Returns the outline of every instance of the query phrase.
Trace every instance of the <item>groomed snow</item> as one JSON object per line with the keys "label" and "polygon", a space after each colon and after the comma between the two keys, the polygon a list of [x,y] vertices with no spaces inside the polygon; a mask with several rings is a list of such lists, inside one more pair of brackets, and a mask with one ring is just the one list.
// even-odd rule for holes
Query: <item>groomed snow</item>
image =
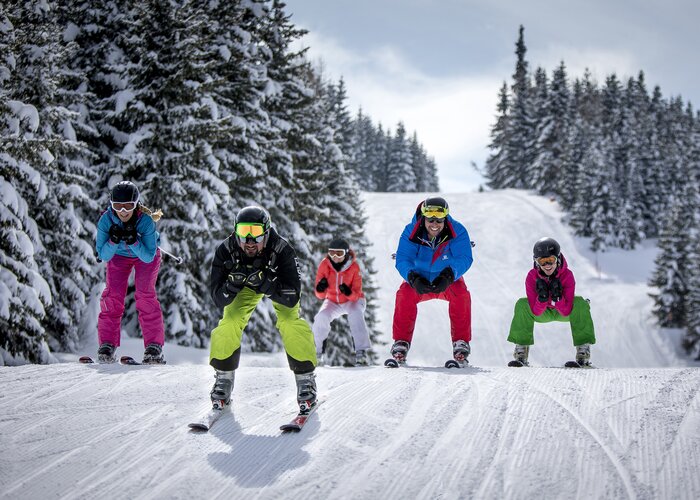
{"label": "groomed snow", "polygon": [[[316,374],[323,405],[299,435],[281,435],[277,427],[294,416],[294,383],[283,354],[244,354],[236,381],[232,412],[224,416],[208,434],[190,432],[185,424],[208,406],[208,395],[213,379],[206,352],[166,345],[166,367],[80,366],[75,355],[58,355],[65,362],[47,366],[0,367],[0,498],[419,498],[629,498],[700,499],[700,368],[680,358],[676,350],[679,332],[661,331],[654,325],[646,280],[655,253],[652,244],[633,252],[592,255],[583,241],[571,237],[554,202],[517,191],[446,195],[453,215],[465,225],[476,242],[474,267],[465,276],[473,301],[472,369],[449,371],[440,367],[451,354],[446,303],[422,303],[407,369],[319,367]],[[590,298],[598,340],[591,353],[597,370],[567,370],[557,367],[574,355],[567,324],[538,325],[529,368],[505,368],[513,350],[506,338],[514,301],[522,295],[533,242],[544,234],[557,238],[576,276],[578,293]],[[385,342],[389,343],[394,294],[401,280],[391,260],[398,238],[422,194],[365,194],[365,201],[380,293],[380,319]],[[119,353],[140,357],[143,349],[138,340],[125,338]],[[388,353],[388,345],[376,346],[382,360]],[[96,351],[93,343],[84,352]]]}

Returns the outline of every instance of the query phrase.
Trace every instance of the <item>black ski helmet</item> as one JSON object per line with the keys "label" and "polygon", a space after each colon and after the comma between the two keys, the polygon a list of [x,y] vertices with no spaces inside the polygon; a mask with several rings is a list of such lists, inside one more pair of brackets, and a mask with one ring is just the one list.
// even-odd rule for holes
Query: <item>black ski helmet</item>
{"label": "black ski helmet", "polygon": [[422,204],[419,205],[418,215],[425,215],[425,211],[426,207],[438,207],[443,208],[445,213],[444,217],[446,217],[449,212],[449,206],[446,200],[441,197],[436,196],[432,197],[429,197],[424,200]]}
{"label": "black ski helmet", "polygon": [[[262,224],[265,234],[265,244],[267,241],[268,233],[271,223],[270,215],[264,208],[257,206],[246,206],[239,211],[236,217],[236,225],[242,223]],[[236,236],[241,247],[246,241],[246,240],[237,235]]]}
{"label": "black ski helmet", "polygon": [[133,182],[129,181],[121,181],[114,186],[111,191],[110,198],[110,202],[138,202],[140,197],[139,190]]}
{"label": "black ski helmet", "polygon": [[349,245],[347,241],[343,239],[339,238],[335,238],[337,239],[332,240],[328,246],[329,249],[334,249],[338,250],[343,249],[341,250],[349,251]]}
{"label": "black ski helmet", "polygon": [[535,244],[533,248],[533,259],[537,259],[543,257],[556,256],[558,259],[560,256],[560,246],[557,241],[550,237],[545,237],[538,240]]}

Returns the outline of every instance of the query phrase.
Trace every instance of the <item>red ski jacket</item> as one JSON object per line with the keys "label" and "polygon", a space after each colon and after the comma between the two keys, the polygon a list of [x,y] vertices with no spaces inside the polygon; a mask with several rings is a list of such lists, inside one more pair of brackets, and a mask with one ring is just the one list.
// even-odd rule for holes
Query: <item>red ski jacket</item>
{"label": "red ski jacket", "polygon": [[[321,262],[318,268],[314,287],[318,284],[321,279],[326,278],[328,286],[324,292],[315,291],[316,296],[322,300],[327,299],[336,303],[344,303],[350,301],[354,302],[365,296],[362,290],[362,278],[360,268],[356,261],[354,252],[350,249],[349,253],[350,257],[345,263],[339,272],[332,265],[329,257],[327,255]],[[340,291],[339,286],[342,282],[351,288],[351,295],[347,296]]]}

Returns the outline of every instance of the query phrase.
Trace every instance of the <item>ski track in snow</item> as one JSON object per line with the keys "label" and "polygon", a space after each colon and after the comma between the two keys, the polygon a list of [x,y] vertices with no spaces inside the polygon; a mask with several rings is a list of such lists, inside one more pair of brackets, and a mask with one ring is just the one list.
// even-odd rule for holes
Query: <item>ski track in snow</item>
{"label": "ski track in snow", "polygon": [[[319,367],[316,375],[322,404],[300,434],[282,434],[278,427],[295,416],[294,380],[282,353],[263,355],[244,354],[236,379],[232,406],[207,434],[190,431],[186,425],[206,409],[213,377],[204,352],[166,345],[167,366],[78,365],[77,356],[65,355],[66,363],[44,366],[0,367],[0,499],[89,498],[239,498],[284,499],[292,497],[372,499],[390,497],[425,499],[492,498],[577,498],[700,499],[700,369],[676,357],[674,349],[652,321],[647,287],[615,280],[609,269],[605,279],[578,249],[552,202],[517,191],[446,196],[453,212],[476,242],[475,262],[465,278],[472,295],[473,316],[472,367],[450,370],[441,367],[451,354],[446,302],[420,303],[416,332],[406,368],[389,369],[379,366],[357,368]],[[591,353],[598,369],[582,370],[559,368],[574,353],[567,324],[537,325],[530,368],[506,368],[513,349],[506,339],[515,300],[521,296],[533,241],[546,233],[559,240],[577,278],[577,293],[590,298],[598,339]],[[380,288],[379,317],[384,345],[375,346],[381,360],[387,357],[395,291],[401,282],[390,256],[421,194],[367,194],[367,214],[383,214],[371,220],[368,230]],[[140,355],[139,339],[123,339],[121,354]]]}

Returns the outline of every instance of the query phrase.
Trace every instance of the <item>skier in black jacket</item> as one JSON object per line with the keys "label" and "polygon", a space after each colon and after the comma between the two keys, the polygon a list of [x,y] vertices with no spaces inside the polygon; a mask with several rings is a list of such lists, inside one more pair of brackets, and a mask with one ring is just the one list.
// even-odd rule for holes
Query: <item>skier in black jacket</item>
{"label": "skier in black jacket", "polygon": [[217,306],[223,308],[223,317],[211,334],[210,365],[216,369],[216,381],[211,393],[213,407],[219,409],[229,405],[235,372],[239,364],[242,333],[259,301],[265,296],[271,298],[277,317],[276,325],[280,332],[290,367],[295,374],[297,389],[297,398],[301,411],[308,411],[316,405],[316,388],[314,370],[317,363],[314,338],[309,324],[299,316],[299,308],[301,284],[296,255],[291,245],[272,228],[269,213],[259,206],[249,206],[240,210],[237,215],[234,233],[218,246],[212,265],[210,280],[210,292]]}

